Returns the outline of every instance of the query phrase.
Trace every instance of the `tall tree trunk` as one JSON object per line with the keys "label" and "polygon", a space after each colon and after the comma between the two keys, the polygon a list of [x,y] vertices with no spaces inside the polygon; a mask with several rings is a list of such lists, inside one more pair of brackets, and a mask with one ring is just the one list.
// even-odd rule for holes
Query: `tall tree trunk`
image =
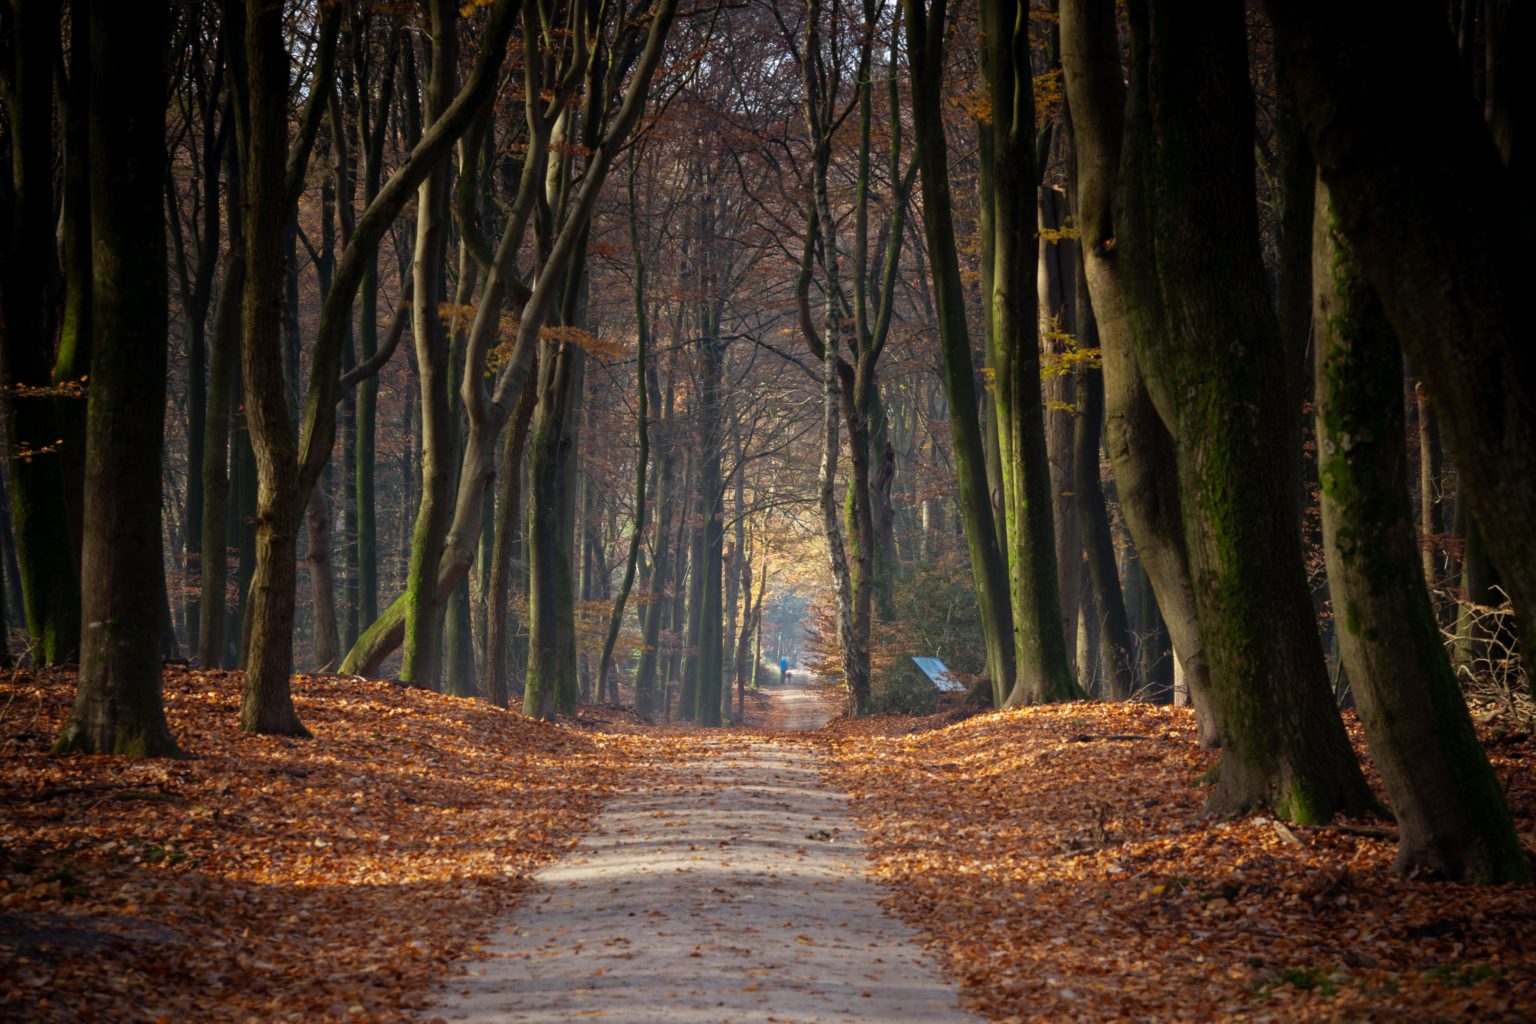
{"label": "tall tree trunk", "polygon": [[215,315],[210,356],[206,428],[200,472],[203,502],[200,621],[197,652],[198,663],[205,668],[225,667],[229,616],[228,587],[228,558],[231,536],[229,521],[231,419],[236,373],[240,359],[242,311],[245,276],[245,242],[243,225],[240,162],[236,147],[231,146],[229,155],[226,210],[229,242]]}
{"label": "tall tree trunk", "polygon": [[1083,557],[1083,529],[1078,512],[1075,437],[1081,413],[1077,376],[1065,362],[1075,347],[1084,347],[1077,315],[1076,292],[1078,256],[1075,243],[1067,231],[1069,212],[1066,194],[1055,188],[1040,188],[1039,193],[1039,244],[1038,285],[1044,431],[1055,547],[1055,562],[1064,644],[1074,678],[1080,678],[1081,668],[1071,662],[1076,649]]}
{"label": "tall tree trunk", "polygon": [[163,445],[167,338],[167,287],[162,183],[165,170],[165,69],[162,61],[169,21],[165,5],[132,6],[97,0],[82,15],[90,19],[89,99],[96,115],[91,124],[92,353],[86,435],[84,571],[91,584],[81,593],[81,617],[89,626],[82,638],[79,679],[72,711],[55,751],[156,756],[180,755],[164,716],[161,691],[161,617],[165,602],[161,524],[162,477],[157,465],[145,471],[144,453],[160,453]]}
{"label": "tall tree trunk", "polygon": [[959,506],[969,551],[988,658],[988,671],[995,702],[1000,706],[1015,689],[1015,650],[1008,567],[999,549],[988,488],[965,309],[965,293],[960,277],[953,221],[942,110],[942,77],[947,0],[903,0],[912,82],[912,114],[915,152],[921,175],[923,220],[932,270],[951,427]]}
{"label": "tall tree trunk", "polygon": [[[1473,514],[1505,581],[1527,643],[1536,635],[1536,406],[1536,359],[1526,322],[1533,261],[1528,179],[1508,166],[1518,159],[1511,134],[1491,135],[1461,73],[1442,6],[1421,0],[1394,9],[1392,38],[1382,35],[1375,12],[1306,0],[1292,4],[1270,3],[1277,49],[1287,55],[1298,109],[1339,223],[1415,370],[1429,383],[1438,420]],[[1423,126],[1436,125],[1436,145],[1423,146]]]}
{"label": "tall tree trunk", "polygon": [[[636,568],[646,526],[646,487],[650,445],[647,354],[649,327],[645,293],[646,281],[644,255],[640,245],[634,173],[628,177],[629,219],[632,258],[635,266],[634,293],[637,339],[636,359],[637,437],[636,477],[634,515],[624,573],[605,634],[598,670],[598,685],[600,695],[607,681],[612,664],[614,649],[622,623],[626,604],[634,583]],[[613,696],[617,699],[616,683]]]}
{"label": "tall tree trunk", "polygon": [[[446,233],[450,194],[450,166],[444,160],[425,178],[418,191],[412,303],[422,414],[422,489],[413,532],[407,584],[408,601],[402,679],[433,691],[441,687],[440,610],[436,584],[452,510],[453,460],[456,444],[450,397],[451,356],[448,330],[439,311],[447,248]],[[449,0],[431,0],[432,69],[425,96],[424,126],[428,128],[444,112],[453,93],[457,46],[456,12]]]}
{"label": "tall tree trunk", "polygon": [[[9,232],[5,254],[0,254],[0,372],[7,387],[2,390],[9,445],[12,510],[28,629],[35,659],[46,665],[74,661],[80,644],[79,552],[70,533],[71,514],[65,503],[66,467],[57,445],[61,437],[56,405],[50,397],[59,276],[58,251],[55,235],[53,183],[54,144],[52,123],[55,56],[59,49],[59,13],[55,4],[30,0],[13,5],[8,52],[12,60],[5,91],[12,176],[6,208]],[[39,390],[22,396],[14,390],[17,385]]]}
{"label": "tall tree trunk", "polygon": [[994,276],[989,302],[993,328],[994,402],[999,434],[1007,561],[1009,571],[1017,682],[1005,700],[1009,706],[1068,699],[1082,695],[1070,672],[1058,577],[1051,474],[1041,399],[1037,288],[1037,231],[1034,111],[1026,9],[1019,0],[986,0],[982,6],[983,21],[988,27],[984,65],[992,108]]}
{"label": "tall tree trunk", "polygon": [[1087,283],[1101,349],[1106,411],[1105,438],[1123,515],[1176,652],[1197,717],[1201,747],[1219,746],[1220,735],[1195,602],[1176,476],[1173,438],[1153,407],[1138,367],[1127,317],[1113,202],[1118,185],[1125,97],[1114,4],[1108,0],[1064,0],[1061,9],[1062,61],[1073,126],[1075,197]]}
{"label": "tall tree trunk", "polygon": [[289,59],[283,33],[283,10],[251,2],[245,9],[246,57],[249,91],[245,138],[246,283],[242,311],[242,368],[246,418],[257,469],[255,559],[243,632],[246,675],[241,720],[245,731],[267,734],[309,736],[293,706],[290,685],[295,608],[298,521],[303,509],[298,477],[298,450],[283,349],[282,325],[286,268],[284,248],[294,203],[288,181],[288,108]]}
{"label": "tall tree trunk", "polygon": [[1401,353],[1375,294],[1337,230],[1324,189],[1318,189],[1314,298],[1320,466],[1323,488],[1323,520],[1333,604],[1343,613],[1338,640],[1368,741],[1397,818],[1400,835],[1396,869],[1414,876],[1422,872],[1457,880],[1490,883],[1528,880],[1530,872],[1499,781],[1488,762],[1445,652],[1416,551],[1404,447]]}
{"label": "tall tree trunk", "polygon": [[[1289,475],[1265,471],[1267,460],[1286,456],[1288,398],[1278,323],[1269,300],[1259,251],[1249,135],[1253,119],[1242,10],[1234,7],[1216,14],[1158,0],[1133,5],[1133,85],[1117,225],[1132,334],[1156,409],[1177,440],[1178,479],[1197,609],[1222,727],[1223,750],[1208,807],[1232,815],[1263,804],[1291,821],[1316,822],[1371,807],[1372,800],[1332,700],[1302,566]],[[1212,219],[1227,226],[1220,240],[1198,226]]]}

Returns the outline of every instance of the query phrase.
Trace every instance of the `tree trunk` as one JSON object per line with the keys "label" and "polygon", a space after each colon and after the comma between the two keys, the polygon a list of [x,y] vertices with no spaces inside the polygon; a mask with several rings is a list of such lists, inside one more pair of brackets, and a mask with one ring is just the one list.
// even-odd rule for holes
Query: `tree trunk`
{"label": "tree trunk", "polygon": [[250,586],[242,722],[246,732],[308,736],[293,707],[290,689],[296,587],[297,523],[300,512],[297,475],[298,454],[291,422],[281,338],[285,260],[283,246],[290,207],[286,188],[288,55],[283,36],[282,9],[251,3],[245,13],[247,60],[250,83],[244,196],[246,204],[246,278],[242,314],[242,363],[245,410],[257,471],[255,567]]}
{"label": "tree trunk", "polygon": [[90,19],[90,102],[96,114],[91,125],[92,348],[86,440],[84,570],[92,584],[81,593],[81,617],[90,625],[83,635],[76,701],[55,751],[158,756],[180,755],[165,720],[161,694],[161,617],[165,602],[161,524],[162,479],[157,465],[145,471],[144,455],[163,451],[167,338],[167,285],[163,210],[165,69],[144,56],[163,54],[169,19],[165,5],[140,7],[96,0],[83,15]]}
{"label": "tree trunk", "polygon": [[932,270],[951,427],[959,506],[970,556],[981,621],[988,654],[988,671],[996,704],[1001,706],[1015,688],[1015,650],[1007,563],[1000,552],[988,488],[965,309],[965,293],[959,273],[942,113],[942,77],[947,0],[934,0],[931,7],[922,0],[903,0],[912,78],[912,115],[915,151],[921,174],[923,221]]}
{"label": "tree trunk", "polygon": [[[1077,429],[1075,439],[1076,499],[1083,528],[1083,542],[1099,642],[1096,649],[1102,670],[1105,695],[1113,700],[1129,700],[1134,690],[1134,656],[1116,562],[1107,508],[1099,478],[1100,435],[1105,401],[1103,375],[1099,369],[1088,368],[1079,373]],[[1096,340],[1090,319],[1084,332],[1085,347],[1092,347]]]}
{"label": "tree trunk", "polygon": [[584,354],[576,345],[546,342],[540,363],[548,369],[541,384],[530,453],[530,475],[532,488],[529,601],[530,647],[523,713],[543,719],[575,712],[578,688],[575,641],[573,633],[575,590],[571,558],[572,484],[575,443],[570,433],[575,403],[572,399],[582,385]]}
{"label": "tree trunk", "polygon": [[[2,398],[9,444],[12,512],[27,622],[34,658],[42,664],[61,664],[76,659],[80,641],[79,549],[73,546],[65,497],[65,465],[57,444],[61,436],[55,402],[49,397],[59,284],[53,189],[53,62],[59,48],[59,13],[54,4],[35,2],[16,3],[8,50],[11,60],[6,93],[11,179],[6,208],[9,231],[6,253],[0,254],[0,361],[6,386]],[[13,390],[16,385],[40,389],[37,394],[21,395]]]}
{"label": "tree trunk", "polygon": [[315,616],[313,631],[314,657],[314,672],[334,672],[340,656],[340,640],[334,592],[334,570],[331,557],[331,533],[328,503],[323,488],[317,487],[311,491],[306,512],[308,550],[307,555]]}
{"label": "tree trunk", "polygon": [[240,360],[242,309],[245,280],[245,245],[238,155],[231,146],[226,202],[229,243],[215,316],[210,356],[206,428],[200,472],[204,512],[202,537],[200,623],[197,652],[198,663],[205,668],[225,668],[229,613],[228,590],[228,559],[231,535],[229,523],[231,413],[236,371]]}
{"label": "tree trunk", "polygon": [[[1536,635],[1536,405],[1536,359],[1526,322],[1533,267],[1531,221],[1527,180],[1505,165],[1516,157],[1510,135],[1498,135],[1508,145],[1498,149],[1462,76],[1442,7],[1422,0],[1394,11],[1392,38],[1384,37],[1373,11],[1306,0],[1292,4],[1270,3],[1277,49],[1288,56],[1297,105],[1342,232],[1376,291],[1406,354],[1429,385],[1438,420],[1470,506],[1507,586],[1527,643]],[[1435,145],[1423,145],[1424,125],[1436,125]]]}
{"label": "tree trunk", "polygon": [[1085,347],[1077,315],[1076,292],[1078,256],[1073,238],[1068,237],[1069,211],[1066,194],[1055,188],[1039,188],[1038,272],[1039,322],[1044,430],[1054,542],[1054,555],[1064,644],[1072,677],[1080,679],[1084,668],[1073,663],[1076,647],[1083,559],[1083,529],[1078,512],[1075,435],[1083,414],[1078,393],[1078,376],[1066,361],[1075,348]]}
{"label": "tree trunk", "polygon": [[1041,400],[1037,278],[1035,132],[1027,14],[1018,1],[988,0],[982,7],[984,22],[990,25],[984,65],[993,112],[994,282],[989,301],[993,328],[994,402],[999,432],[1005,529],[1017,681],[1004,703],[1008,706],[1071,699],[1082,695],[1070,672],[1058,577],[1051,474]]}
{"label": "tree trunk", "polygon": [[[1133,85],[1117,225],[1132,336],[1157,411],[1177,440],[1178,480],[1199,620],[1222,726],[1223,751],[1208,806],[1215,813],[1236,814],[1264,804],[1281,817],[1309,824],[1373,805],[1331,696],[1302,567],[1288,475],[1264,468],[1284,451],[1288,430],[1282,345],[1259,254],[1250,135],[1253,118],[1242,11],[1236,7],[1214,14],[1158,0],[1133,7]],[[1200,225],[1213,221],[1227,226],[1215,240]]]}
{"label": "tree trunk", "polygon": [[[422,489],[413,532],[407,583],[408,602],[402,679],[433,691],[441,686],[440,611],[436,583],[452,509],[453,456],[456,446],[450,399],[451,354],[447,329],[441,311],[451,168],[444,160],[425,178],[418,190],[412,306],[422,414]],[[449,0],[433,0],[431,6],[432,70],[425,96],[424,126],[428,127],[444,112],[453,93],[456,55],[456,14]]]}
{"label": "tree trunk", "polygon": [[[533,413],[536,388],[536,375],[526,382],[504,447],[496,512],[495,533],[489,589],[487,659],[487,698],[498,707],[507,707],[514,680],[522,674],[513,671],[510,648],[511,637],[519,622],[510,605],[518,561],[515,557],[521,532],[523,454]],[[525,572],[519,581],[525,592],[527,577]]]}
{"label": "tree trunk", "polygon": [[1404,447],[1401,353],[1375,294],[1337,230],[1323,188],[1318,189],[1314,297],[1319,439],[1324,525],[1331,593],[1342,620],[1337,636],[1369,744],[1397,818],[1400,836],[1396,867],[1400,872],[1487,883],[1527,881],[1530,873],[1499,780],[1487,760],[1446,655],[1417,556]]}
{"label": "tree trunk", "polygon": [[1119,174],[1125,94],[1114,8],[1108,0],[1064,0],[1061,10],[1062,62],[1073,125],[1075,196],[1088,289],[1101,348],[1106,410],[1105,439],[1122,513],[1178,657],[1197,717],[1201,747],[1212,748],[1221,742],[1197,614],[1177,486],[1173,439],[1153,408],[1138,368],[1127,317],[1113,203]]}

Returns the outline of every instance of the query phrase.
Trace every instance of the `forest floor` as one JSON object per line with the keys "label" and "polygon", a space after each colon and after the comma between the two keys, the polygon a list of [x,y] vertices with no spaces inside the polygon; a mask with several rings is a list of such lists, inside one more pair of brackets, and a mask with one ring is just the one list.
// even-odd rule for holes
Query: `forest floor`
{"label": "forest floor", "polygon": [[[951,978],[968,1010],[994,1021],[1307,1020],[1530,1020],[1536,1012],[1536,903],[1531,889],[1458,887],[1391,875],[1392,841],[1377,822],[1290,828],[1259,817],[1219,823],[1202,818],[1196,781],[1211,759],[1196,750],[1188,712],[1140,705],[1077,704],[980,715],[955,707],[928,718],[839,719],[816,731],[784,732],[836,707],[818,694],[749,697],[746,722],[779,728],[707,731],[647,726],[616,708],[592,707],[560,725],[539,724],[480,703],[343,677],[299,677],[295,701],[315,740],[248,737],[238,731],[239,674],[174,670],[166,674],[167,717],[191,760],[147,763],[46,753],[70,706],[71,675],[0,672],[0,1021],[427,1020],[485,1010],[498,964],[553,991],[624,985],[629,1002],[588,1005],[614,1020],[636,1021],[638,971],[658,977],[697,1020],[736,1018],[812,1022],[830,1006],[841,1020],[880,1020],[889,980],[839,991],[833,969],[873,952],[910,985],[906,965],[928,964],[919,995],[937,1008],[901,1018],[933,1020],[952,997],[933,973]],[[1536,822],[1536,740],[1496,721],[1482,730],[1528,843]],[[626,931],[631,910],[650,929],[643,948]],[[623,922],[591,924],[577,896]],[[544,1020],[582,1019],[553,1003]],[[839,931],[845,916],[880,934]],[[874,913],[878,897],[905,925]]]}

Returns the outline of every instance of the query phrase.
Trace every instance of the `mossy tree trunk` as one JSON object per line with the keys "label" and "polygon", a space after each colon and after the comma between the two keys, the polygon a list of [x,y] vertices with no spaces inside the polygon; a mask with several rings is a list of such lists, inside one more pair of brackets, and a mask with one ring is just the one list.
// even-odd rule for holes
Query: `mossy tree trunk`
{"label": "mossy tree trunk", "polygon": [[1337,637],[1368,741],[1398,821],[1400,835],[1396,867],[1400,872],[1487,883],[1528,880],[1529,870],[1500,783],[1486,759],[1444,648],[1419,562],[1408,490],[1400,349],[1373,290],[1337,230],[1323,188],[1318,194],[1314,262],[1314,336],[1317,340],[1316,387],[1323,525],[1332,598],[1340,622]]}
{"label": "mossy tree trunk", "polygon": [[[1315,822],[1366,809],[1373,803],[1333,703],[1304,576],[1289,473],[1267,470],[1274,459],[1285,459],[1289,417],[1279,326],[1268,296],[1259,249],[1251,147],[1252,99],[1248,84],[1243,14],[1237,6],[1215,13],[1159,0],[1132,5],[1132,86],[1117,221],[1131,331],[1154,404],[1177,441],[1178,481],[1197,610],[1222,730],[1223,750],[1208,807],[1215,813],[1236,814],[1260,805],[1297,822]],[[1219,237],[1204,228],[1210,222],[1224,225]]]}
{"label": "mossy tree trunk", "polygon": [[1064,0],[1061,9],[1062,61],[1074,141],[1074,195],[1085,275],[1100,346],[1105,398],[1105,441],[1125,522],[1179,659],[1198,721],[1201,746],[1219,745],[1219,732],[1194,598],[1177,484],[1173,438],[1153,407],[1138,367],[1127,318],[1113,203],[1118,184],[1126,98],[1114,4],[1108,0]]}
{"label": "mossy tree trunk", "polygon": [[969,552],[987,651],[988,670],[995,702],[1000,706],[1015,689],[1015,654],[1008,566],[1000,550],[988,487],[985,452],[978,415],[974,373],[954,228],[942,110],[942,80],[948,0],[903,0],[912,88],[912,118],[915,153],[920,170],[925,235],[930,256],[952,436],[958,503]]}
{"label": "mossy tree trunk", "polygon": [[[1536,637],[1536,402],[1536,349],[1529,343],[1529,285],[1536,272],[1528,175],[1522,174],[1503,92],[1492,98],[1495,130],[1491,133],[1461,67],[1442,6],[1422,0],[1394,8],[1391,36],[1383,35],[1376,11],[1304,0],[1269,4],[1278,49],[1287,56],[1297,107],[1341,231],[1376,291],[1405,352],[1425,382],[1465,495],[1511,598],[1527,645]],[[1424,146],[1424,125],[1435,125],[1435,145]]]}
{"label": "mossy tree trunk", "polygon": [[[407,581],[407,604],[402,679],[432,691],[441,685],[440,628],[441,613],[436,584],[452,510],[453,461],[456,445],[451,403],[451,357],[449,332],[439,307],[444,300],[443,285],[446,259],[451,167],[445,159],[427,176],[418,189],[416,235],[413,251],[413,337],[416,351],[422,411],[422,490],[413,529]],[[426,129],[443,113],[453,93],[457,47],[456,8],[447,0],[433,0],[430,6],[432,58],[423,114]]]}
{"label": "mossy tree trunk", "polygon": [[55,751],[158,756],[180,755],[167,725],[162,704],[160,642],[165,595],[161,525],[162,479],[157,466],[145,471],[144,454],[162,452],[167,340],[167,285],[163,203],[165,80],[164,57],[169,19],[166,4],[130,5],[96,0],[75,15],[90,20],[89,93],[94,112],[89,141],[91,163],[92,345],[86,436],[83,566],[90,583],[81,593],[81,618],[85,622],[75,703]]}

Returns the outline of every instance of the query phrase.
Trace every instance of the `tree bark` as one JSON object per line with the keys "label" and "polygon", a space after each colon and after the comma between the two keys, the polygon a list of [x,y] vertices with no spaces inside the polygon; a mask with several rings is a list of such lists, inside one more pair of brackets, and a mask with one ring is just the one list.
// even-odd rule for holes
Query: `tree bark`
{"label": "tree bark", "polygon": [[162,479],[157,465],[145,472],[143,456],[163,449],[167,334],[167,286],[162,183],[165,171],[165,67],[145,56],[164,54],[169,19],[166,5],[128,5],[96,0],[79,15],[90,18],[89,92],[93,111],[89,145],[91,162],[92,344],[86,435],[83,567],[91,584],[81,592],[82,648],[75,703],[55,751],[153,756],[181,755],[165,720],[161,692],[161,618],[165,603],[161,525]]}
{"label": "tree bark", "polygon": [[[1215,813],[1236,814],[1264,804],[1281,817],[1307,823],[1367,809],[1373,802],[1332,701],[1301,561],[1288,474],[1265,471],[1269,459],[1284,458],[1288,421],[1281,339],[1259,255],[1250,136],[1253,117],[1242,11],[1234,6],[1218,15],[1158,0],[1132,6],[1133,84],[1117,222],[1131,332],[1156,410],[1176,439],[1179,488],[1199,620],[1222,726],[1223,749],[1208,807]],[[1213,220],[1226,226],[1219,240],[1200,227]]]}
{"label": "tree bark", "polygon": [[[59,47],[59,12],[53,3],[23,0],[7,14],[11,62],[5,86],[12,178],[5,210],[8,230],[7,251],[0,255],[0,372],[7,387],[0,391],[9,443],[12,511],[28,630],[35,660],[50,665],[74,661],[80,646],[79,550],[74,545],[69,526],[71,515],[65,504],[65,465],[56,445],[61,437],[56,406],[50,395],[59,280],[53,192],[53,62]],[[14,391],[17,385],[40,390],[29,395]]]}
{"label": "tree bark", "polygon": [[[448,331],[441,314],[451,167],[442,160],[419,186],[413,273],[413,334],[416,350],[422,414],[422,489],[413,532],[407,582],[407,611],[402,679],[432,691],[441,688],[440,611],[436,583],[452,509],[454,426],[450,403],[451,358]],[[432,71],[425,94],[423,126],[428,128],[445,111],[453,91],[457,47],[456,12],[449,0],[431,0]]]}
{"label": "tree bark", "polygon": [[988,671],[996,704],[1001,706],[1015,687],[1015,651],[1007,564],[1000,552],[988,488],[965,307],[965,297],[959,271],[942,115],[942,76],[947,0],[903,0],[912,82],[912,113],[915,152],[921,175],[924,229],[931,261],[951,427],[959,507],[964,526],[988,657]]}
{"label": "tree bark", "polygon": [[1197,615],[1177,485],[1173,439],[1154,409],[1141,377],[1128,324],[1113,203],[1119,180],[1125,100],[1114,5],[1106,0],[1064,0],[1061,10],[1062,59],[1066,89],[1073,122],[1075,196],[1086,278],[1100,343],[1106,407],[1105,439],[1124,518],[1177,654],[1197,716],[1200,746],[1212,749],[1221,741]]}
{"label": "tree bark", "polygon": [[1530,873],[1499,780],[1487,760],[1444,649],[1419,562],[1408,490],[1400,350],[1375,294],[1337,230],[1324,189],[1318,189],[1314,286],[1318,418],[1323,522],[1333,603],[1341,619],[1338,641],[1369,744],[1399,824],[1398,872],[1486,883],[1527,881]]}
{"label": "tree bark", "polygon": [[[1409,359],[1425,381],[1462,487],[1507,586],[1526,643],[1536,636],[1536,401],[1536,352],[1529,343],[1526,315],[1533,264],[1528,185],[1507,166],[1515,150],[1498,148],[1462,75],[1442,7],[1422,0],[1394,9],[1392,38],[1384,37],[1373,11],[1304,0],[1293,4],[1269,3],[1278,49],[1287,55],[1298,109],[1343,235],[1349,241]],[[1436,125],[1435,145],[1423,146],[1424,125]]]}

